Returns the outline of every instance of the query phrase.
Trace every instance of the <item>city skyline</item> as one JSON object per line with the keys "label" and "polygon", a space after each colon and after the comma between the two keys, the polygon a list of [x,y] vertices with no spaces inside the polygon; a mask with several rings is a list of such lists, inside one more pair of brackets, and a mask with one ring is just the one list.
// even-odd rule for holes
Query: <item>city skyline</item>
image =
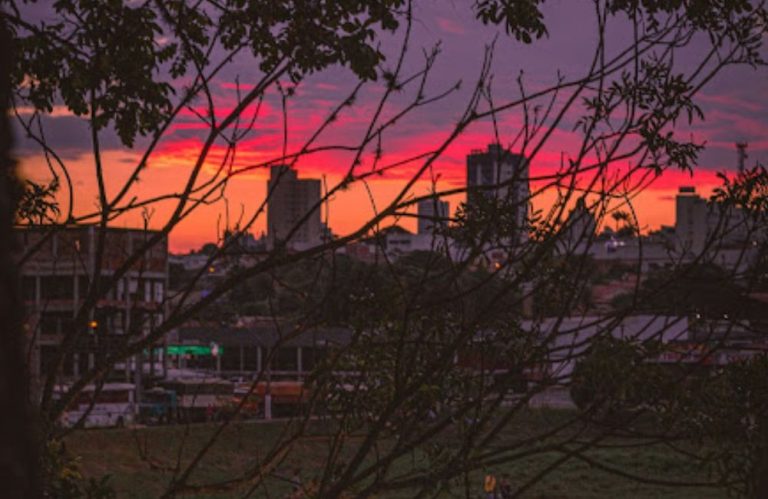
{"label": "city skyline", "polygon": [[680,493],[768,498],[768,45],[768,0],[450,0],[215,0],[159,2],[80,0],[45,2],[11,1],[0,13],[0,103],[0,151],[5,174],[0,174],[0,321],[5,339],[1,396],[7,419],[0,427],[0,471],[18,497],[78,498],[220,496],[307,498],[464,496],[491,499],[543,496],[647,497]]}
{"label": "city skyline", "polygon": [[[674,130],[707,144],[692,175],[678,170],[667,171],[634,200],[645,230],[670,225],[678,186],[694,184],[704,196],[720,183],[716,172],[737,170],[736,142],[749,142],[747,165],[768,162],[768,88],[750,67],[738,67],[715,79],[698,98],[707,119],[690,130],[679,124]],[[384,138],[383,150],[390,163],[434,146],[447,135],[447,125],[455,122],[481,64],[485,44],[492,43],[500,31],[473,21],[470,9],[427,2],[416,6],[413,45],[426,49],[441,40],[442,54],[436,59],[432,89],[438,92],[463,78],[463,87],[445,102],[425,109],[398,125]],[[554,81],[558,70],[569,76],[577,74],[587,59],[594,40],[570,37],[567,25],[583,21],[586,30],[593,22],[589,16],[567,2],[554,2],[543,7],[551,23],[548,37],[526,47],[502,36],[496,41],[495,60],[498,74],[510,75],[525,70],[525,81],[532,90]],[[202,207],[188,220],[182,222],[170,236],[171,249],[178,252],[195,249],[213,239],[244,210],[251,212],[266,193],[267,166],[239,174],[228,186],[227,201]],[[138,198],[150,198],[180,183],[200,149],[205,126],[196,114],[205,107],[201,104],[193,110],[185,110],[152,157],[135,191]],[[288,152],[297,150],[332,107],[352,89],[356,81],[347,69],[334,68],[307,78],[288,102],[289,117]],[[97,190],[87,125],[60,106],[55,106],[45,121],[47,138],[71,168],[78,212],[92,211]],[[367,188],[359,185],[336,195],[330,209],[327,224],[336,234],[350,233],[374,213],[370,198],[382,205],[392,198],[414,169],[405,167],[371,179]],[[428,195],[435,179],[439,188],[447,189],[465,185],[465,155],[494,141],[494,132],[489,119],[467,129],[440,157],[429,174],[414,184],[414,194]],[[280,158],[283,142],[280,95],[269,93],[261,105],[257,129],[240,146],[232,164],[240,167]],[[539,151],[532,160],[532,188],[537,185],[536,177],[548,175],[559,167],[562,155],[575,147],[577,136],[570,118],[553,132],[546,148]],[[217,113],[231,110],[237,101],[237,89],[246,90],[256,74],[245,62],[236,62],[211,83],[212,92],[217,101]],[[325,179],[329,185],[339,181],[353,158],[343,153],[318,153],[301,159],[296,166],[300,177]],[[103,133],[103,156],[111,171],[106,183],[114,189],[137,162],[145,140],[139,140],[135,152],[121,147],[114,133]],[[327,140],[332,143],[363,127],[381,92],[361,92],[354,108],[340,115]],[[43,154],[17,130],[17,148],[22,174],[32,179],[45,180],[48,170]],[[506,115],[498,122],[502,145],[509,145],[523,122],[519,114]],[[496,82],[499,101],[516,93],[516,82],[508,79]],[[115,226],[136,227],[143,223],[142,214],[116,219]],[[150,225],[157,226],[170,209],[162,204],[155,207]],[[214,145],[208,172],[224,157],[224,145]],[[546,209],[554,198],[545,193],[532,200],[535,209]],[[385,35],[382,49],[393,57],[397,40]],[[259,218],[251,228],[255,236],[266,231],[266,217]],[[609,32],[618,45],[627,38],[619,29]],[[420,49],[405,64],[411,68],[421,62]],[[374,153],[368,150],[362,158],[363,168],[374,161]],[[415,219],[402,219],[397,222],[415,231]],[[447,197],[454,211],[463,196]],[[699,48],[695,45],[689,49],[694,55]],[[30,111],[20,108],[21,116]]]}
{"label": "city skyline", "polygon": [[[733,144],[733,164],[731,168],[715,171],[698,171],[692,175],[676,170],[668,171],[653,184],[641,192],[635,200],[634,207],[640,222],[641,232],[645,233],[675,224],[674,211],[676,197],[681,187],[694,186],[699,195],[707,198],[715,188],[721,185],[720,173],[731,175],[737,172],[737,150]],[[221,236],[217,231],[223,231],[228,228],[221,222],[225,212],[218,207],[208,216],[198,216],[189,223],[183,222],[170,236],[169,245],[171,252],[180,253],[194,251]],[[346,212],[351,205],[363,209],[356,212],[352,210],[353,217],[339,219],[332,215],[327,225],[333,233],[338,234],[356,228],[359,223],[370,217],[367,193],[358,186],[332,198],[325,212],[335,213],[338,208]],[[238,192],[242,186],[255,197],[262,199],[266,198],[269,173],[262,177],[260,172],[248,178],[250,182],[235,186]],[[386,200],[401,188],[402,180],[378,179],[369,187],[377,198]],[[322,169],[309,168],[305,169],[294,167],[301,179],[332,182],[341,179],[322,173]],[[548,208],[554,202],[546,190],[533,196],[531,200],[534,210]],[[414,217],[402,217],[392,220],[392,224],[400,225],[413,232],[418,232],[418,219]],[[466,193],[440,197],[450,204],[449,217],[466,199]],[[267,216],[256,221],[249,232],[258,237],[268,234]],[[139,218],[124,218],[111,225],[121,228],[138,228]],[[465,179],[458,178],[445,184],[444,190],[467,186]],[[541,183],[536,176],[547,176],[547,172],[538,173],[534,164],[531,175],[531,187],[538,187]],[[434,187],[430,181],[422,181],[420,195],[428,195]],[[467,151],[468,156],[478,147],[474,147]],[[411,210],[415,214],[418,208],[415,204]],[[260,185],[264,185],[263,192],[259,192]],[[236,228],[236,221],[229,229]],[[466,164],[461,168],[466,172]]]}

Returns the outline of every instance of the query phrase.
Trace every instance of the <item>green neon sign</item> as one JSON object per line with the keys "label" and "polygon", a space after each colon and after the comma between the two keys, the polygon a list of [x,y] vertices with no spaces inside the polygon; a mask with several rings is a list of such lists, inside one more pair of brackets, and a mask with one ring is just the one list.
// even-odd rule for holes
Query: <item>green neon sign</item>
{"label": "green neon sign", "polygon": [[168,345],[165,352],[169,355],[183,355],[206,356],[219,356],[223,354],[223,347],[219,345],[208,345],[210,346],[200,345]]}

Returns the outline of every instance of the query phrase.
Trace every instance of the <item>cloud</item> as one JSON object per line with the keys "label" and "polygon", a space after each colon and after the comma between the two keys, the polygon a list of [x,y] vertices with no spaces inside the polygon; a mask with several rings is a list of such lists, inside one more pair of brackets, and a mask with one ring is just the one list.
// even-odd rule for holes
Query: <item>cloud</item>
{"label": "cloud", "polygon": [[[74,115],[61,113],[55,116],[47,116],[42,119],[42,125],[46,144],[64,160],[72,159],[93,151],[90,128],[87,121]],[[17,120],[12,120],[16,142],[16,154],[22,157],[42,153],[43,147],[31,138],[27,136],[25,131]],[[111,127],[101,130],[99,134],[100,148],[106,150],[125,149],[115,131]],[[140,137],[137,141],[137,148],[143,144],[144,140]],[[36,125],[32,132],[38,134]]]}
{"label": "cloud", "polygon": [[438,17],[436,21],[438,26],[442,32],[447,33],[453,35],[463,35],[466,33],[466,29],[460,24],[454,20],[442,17]]}
{"label": "cloud", "polygon": [[697,96],[697,100],[706,104],[714,107],[734,109],[735,110],[739,109],[757,113],[764,111],[764,106],[754,101],[747,100],[739,96],[724,94],[717,94],[706,92],[702,92]]}
{"label": "cloud", "polygon": [[[417,3],[414,7],[417,20],[404,66],[408,75],[418,72],[424,63],[423,52],[439,42],[441,50],[427,82],[426,94],[433,95],[452,87],[459,79],[464,81],[460,89],[433,105],[420,107],[382,135],[383,164],[394,164],[441,146],[459,119],[474,89],[487,45],[495,41],[494,68],[495,101],[500,104],[520,97],[516,80],[523,70],[528,92],[556,83],[558,71],[570,79],[581,77],[589,66],[595,45],[593,14],[570,0],[546,2],[543,8],[550,36],[529,45],[521,44],[495,26],[484,26],[475,20],[467,2],[438,1]],[[651,183],[643,209],[648,210],[648,224],[667,223],[677,187],[692,183],[703,192],[720,183],[715,172],[736,168],[735,141],[749,141],[749,161],[768,163],[768,88],[765,84],[766,71],[735,66],[716,79],[698,97],[707,119],[690,127],[677,124],[676,136],[708,142],[692,175],[673,169]],[[331,68],[305,78],[288,101],[289,151],[298,151],[324,121],[330,112],[358,84],[348,68]],[[269,88],[253,132],[240,141],[234,161],[235,171],[242,171],[230,193],[233,203],[253,201],[266,175],[263,169],[250,167],[279,158],[282,153],[283,118],[279,93]],[[198,158],[209,128],[194,112],[183,110],[150,160],[150,167],[143,180],[142,189],[166,187],[166,180],[183,176]],[[486,147],[495,138],[490,120],[470,126],[435,160],[420,186],[427,185],[433,174],[445,188],[462,186],[465,182],[466,156],[471,149]],[[353,106],[346,108],[316,142],[317,147],[354,146],[360,143],[383,92],[382,82],[365,84]],[[87,161],[91,153],[89,125],[59,105],[44,121],[48,142],[66,159]],[[210,85],[216,104],[216,118],[221,120],[237,106],[236,77],[242,96],[263,76],[252,59],[240,56]],[[578,108],[567,114],[532,162],[531,173],[542,181],[559,170],[561,151],[576,156],[582,137],[572,128],[580,113]],[[302,157],[297,166],[302,176],[335,178],[347,173],[355,152],[331,150]],[[369,182],[376,193],[391,192],[414,174],[425,161],[420,159],[396,167]],[[498,115],[502,143],[510,145],[522,124],[520,108]],[[184,244],[195,245],[205,240],[200,227],[212,225],[215,215],[209,214],[183,227]],[[381,118],[387,119],[409,104],[414,95],[413,86],[391,96]],[[226,156],[226,142],[220,139],[213,144],[203,174],[212,175]],[[334,225],[351,228],[361,216],[350,201],[335,212]],[[623,29],[618,19],[613,19],[609,47],[614,53],[631,41],[631,33]],[[26,138],[16,126],[17,152],[21,157],[39,155],[39,147]],[[102,131],[102,150],[126,152],[113,130]],[[384,39],[381,45],[390,58],[384,65],[391,68],[399,52],[398,36]],[[369,171],[374,161],[375,142],[366,148],[357,171]],[[196,100],[195,112],[207,113],[204,100]],[[695,61],[677,58],[682,70]],[[133,150],[141,151],[148,141],[141,139]],[[561,105],[567,97],[565,90],[558,97],[556,105]],[[627,165],[612,165],[611,172],[618,172]],[[254,114],[251,106],[240,126]],[[91,197],[90,182],[81,190]],[[20,108],[25,117],[32,113],[30,108]],[[365,192],[354,199],[367,199]]]}
{"label": "cloud", "polygon": [[[52,111],[49,113],[45,113],[44,112],[45,116],[53,118],[75,116],[66,106],[62,105],[54,105]],[[16,108],[17,113],[22,116],[27,118],[34,114],[35,110],[32,106],[21,106]]]}

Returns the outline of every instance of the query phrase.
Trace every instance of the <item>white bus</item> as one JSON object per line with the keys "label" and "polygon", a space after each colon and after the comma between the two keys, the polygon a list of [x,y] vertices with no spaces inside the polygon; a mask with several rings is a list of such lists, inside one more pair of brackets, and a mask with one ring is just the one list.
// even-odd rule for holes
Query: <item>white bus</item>
{"label": "white bus", "polygon": [[83,426],[87,428],[98,427],[122,427],[134,422],[137,412],[137,406],[135,402],[135,385],[130,383],[105,383],[100,390],[95,385],[88,385],[80,392],[67,409],[62,416],[61,423],[66,427],[73,427],[83,418]]}
{"label": "white bus", "polygon": [[221,409],[231,402],[234,392],[234,384],[226,380],[215,378],[180,378],[161,381],[160,385],[167,390],[171,390],[176,393],[178,416],[179,421],[202,421],[215,418]]}

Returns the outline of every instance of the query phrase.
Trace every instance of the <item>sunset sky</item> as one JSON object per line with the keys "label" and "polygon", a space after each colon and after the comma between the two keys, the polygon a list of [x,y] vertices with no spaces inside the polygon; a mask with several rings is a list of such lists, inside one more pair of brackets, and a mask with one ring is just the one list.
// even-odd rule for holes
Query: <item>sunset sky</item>
{"label": "sunset sky", "polygon": [[[590,3],[564,0],[546,2],[544,9],[550,37],[525,46],[507,37],[502,29],[486,27],[474,19],[463,1],[417,1],[413,37],[406,67],[413,70],[423,59],[422,51],[441,41],[441,50],[426,90],[436,94],[463,80],[461,88],[442,101],[415,111],[384,135],[382,162],[391,163],[430,149],[443,142],[463,110],[481,67],[485,46],[497,38],[493,71],[498,103],[519,95],[516,80],[522,70],[528,92],[555,83],[558,71],[567,78],[576,78],[586,72],[595,42],[594,14],[587,7]],[[674,222],[674,194],[680,185],[694,185],[705,195],[718,183],[716,172],[735,169],[737,158],[734,142],[748,142],[748,166],[758,162],[768,165],[768,70],[739,67],[728,69],[711,82],[698,97],[707,118],[690,129],[682,128],[678,132],[707,143],[694,175],[672,170],[655,181],[636,201],[642,228],[649,229]],[[228,220],[231,227],[241,214],[249,217],[264,199],[267,170],[257,168],[231,180],[223,200],[201,207],[171,233],[171,251],[189,251],[215,239]],[[184,111],[151,159],[133,195],[142,200],[180,188],[199,152],[205,127],[192,111]],[[297,151],[335,105],[347,95],[357,81],[347,68],[333,68],[304,80],[288,103],[289,151]],[[47,139],[67,163],[75,185],[75,211],[80,214],[96,208],[95,177],[87,124],[61,107],[45,120]],[[412,164],[371,180],[367,189],[361,186],[337,195],[328,209],[328,222],[335,233],[351,232],[375,212],[372,199],[378,208],[398,192],[415,168]],[[278,93],[273,89],[267,94],[251,133],[239,143],[234,164],[238,168],[275,158],[281,153],[283,124]],[[467,129],[436,163],[431,173],[442,190],[463,185],[465,178],[465,158],[471,149],[484,148],[493,140],[491,124],[487,120]],[[323,144],[356,143],[366,126],[383,88],[378,83],[365,87],[353,107],[346,110],[319,143]],[[259,75],[253,60],[238,59],[212,83],[221,117],[236,104],[236,80],[244,91]],[[568,116],[531,163],[532,177],[556,170],[562,154],[577,147],[579,135],[572,131],[575,116]],[[122,147],[114,134],[107,132],[103,137],[109,187],[113,193],[138,160],[146,141],[139,141],[133,151]],[[332,186],[350,165],[349,153],[332,152],[303,157],[297,166],[301,177],[323,178]],[[32,143],[19,137],[18,150],[24,175],[41,181],[49,176],[44,158]],[[518,109],[499,117],[502,144],[510,143],[523,119]],[[623,48],[629,41],[628,29],[618,21],[609,31],[610,47]],[[163,224],[170,205],[162,204],[148,214],[152,226]],[[683,70],[701,55],[703,44],[694,43],[680,63]],[[382,40],[392,68],[399,35]],[[405,90],[384,112],[389,116],[413,96]],[[206,172],[213,171],[224,150],[220,143],[212,154]],[[425,194],[432,184],[427,176],[418,182],[412,194]],[[116,225],[135,226],[141,218],[139,213],[119,220]],[[545,207],[552,197],[547,195],[534,199],[534,206]],[[265,225],[263,216],[257,220],[252,231],[257,237]],[[363,168],[374,160],[371,153],[363,158]],[[414,220],[402,220],[400,224],[414,229]],[[452,210],[462,198],[450,198]],[[252,118],[254,110],[249,108],[244,117]]]}

